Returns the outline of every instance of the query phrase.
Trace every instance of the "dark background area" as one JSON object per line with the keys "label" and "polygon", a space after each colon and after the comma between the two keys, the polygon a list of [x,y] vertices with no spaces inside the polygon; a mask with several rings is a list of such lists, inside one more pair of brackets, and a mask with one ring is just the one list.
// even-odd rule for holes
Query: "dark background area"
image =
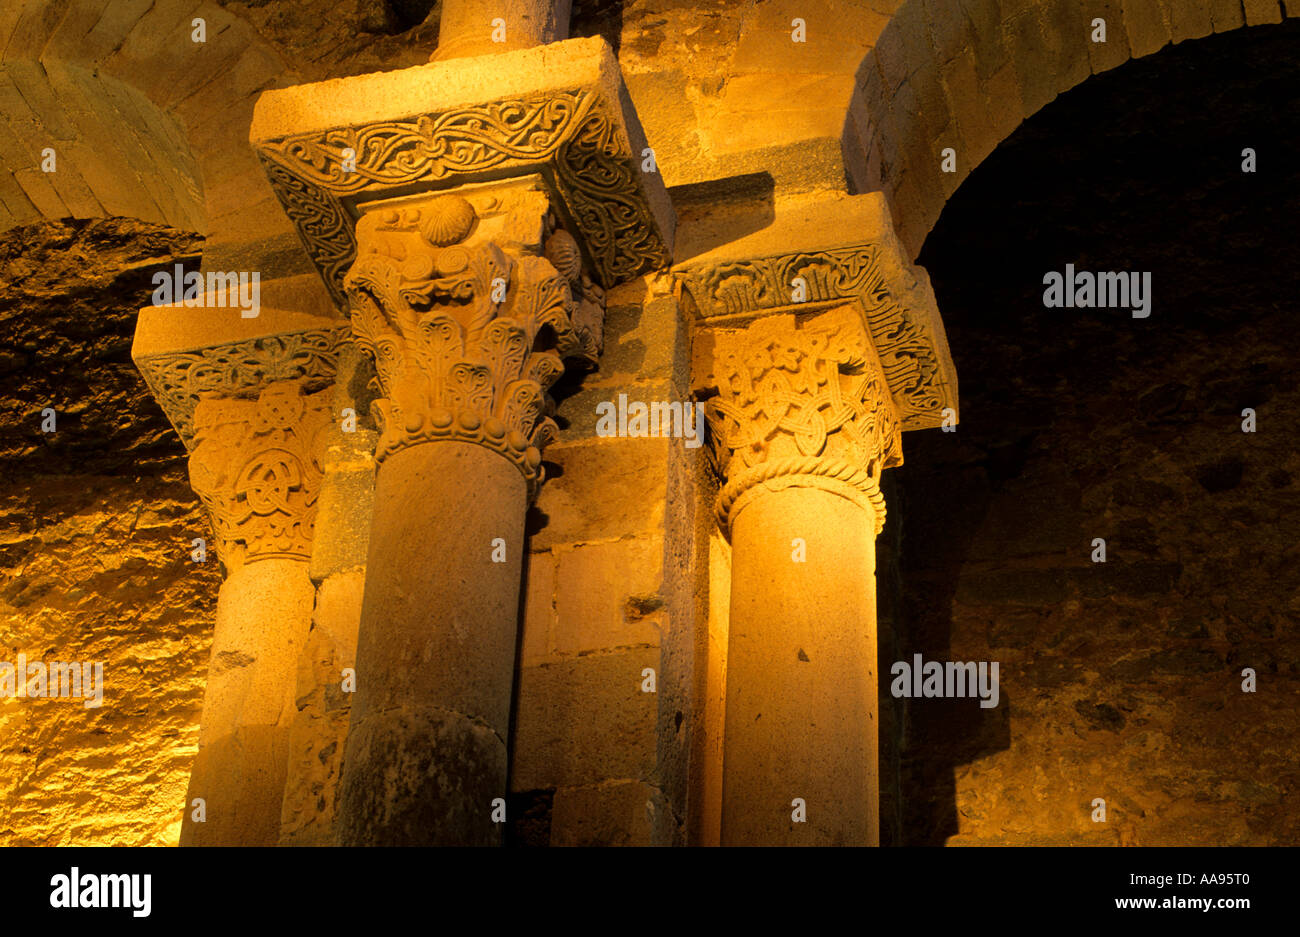
{"label": "dark background area", "polygon": [[[882,682],[893,659],[1000,661],[1001,703],[982,710],[975,699],[896,702],[899,764],[884,801],[884,840],[912,844],[983,843],[1263,844],[1300,842],[1300,641],[1295,624],[1300,612],[1300,338],[1295,325],[1300,269],[1295,257],[1300,188],[1300,21],[1189,41],[1088,80],[1031,117],[967,179],[949,202],[917,261],[930,273],[960,379],[961,422],[957,431],[908,434],[893,490],[881,561],[882,613],[896,605],[896,646],[882,646]],[[1135,320],[1127,309],[1047,309],[1042,277],[1069,264],[1087,271],[1150,271],[1154,283],[1150,318]],[[1240,690],[1245,666],[1258,672],[1257,694]],[[1258,432],[1242,433],[1242,409],[1257,411]],[[1106,539],[1107,563],[1092,563],[1093,538]],[[1094,797],[1106,799],[1107,822],[1091,821]],[[1257,172],[1241,172],[1245,147],[1257,151]]]}

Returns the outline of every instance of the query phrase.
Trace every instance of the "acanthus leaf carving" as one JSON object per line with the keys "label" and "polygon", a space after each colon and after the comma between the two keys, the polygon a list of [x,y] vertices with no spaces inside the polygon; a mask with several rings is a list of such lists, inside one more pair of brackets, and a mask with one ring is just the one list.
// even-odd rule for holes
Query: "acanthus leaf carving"
{"label": "acanthus leaf carving", "polygon": [[595,360],[599,352],[599,324],[603,319],[603,292],[582,272],[580,263],[565,263],[570,237],[547,212],[544,251],[561,262],[564,272],[540,253],[504,248],[490,238],[469,238],[478,216],[460,195],[447,194],[369,211],[357,225],[362,250],[345,279],[354,337],[375,362],[381,396],[372,407],[381,432],[375,455],[381,461],[402,448],[443,439],[481,444],[503,455],[519,468],[533,497],[542,480],[541,451],[557,434],[547,389],[564,371],[564,359]]}

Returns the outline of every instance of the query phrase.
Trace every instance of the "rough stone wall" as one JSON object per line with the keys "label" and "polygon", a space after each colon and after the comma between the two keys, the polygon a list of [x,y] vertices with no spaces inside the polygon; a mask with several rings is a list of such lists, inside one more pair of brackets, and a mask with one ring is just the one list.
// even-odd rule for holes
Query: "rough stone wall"
{"label": "rough stone wall", "polygon": [[[211,537],[205,516],[187,483],[184,451],[128,357],[138,297],[148,292],[152,269],[195,254],[199,239],[156,226],[116,220],[25,226],[0,234],[0,660],[97,661],[104,663],[103,705],[87,709],[79,699],[0,699],[0,843],[7,845],[175,845],[196,742],[219,574],[215,559],[199,566],[189,561],[193,537]],[[56,433],[41,433],[41,409],[56,410]]]}
{"label": "rough stone wall", "polygon": [[[913,433],[899,477],[902,524],[905,656],[1001,662],[1001,703],[983,710],[970,700],[907,700],[904,789],[906,841],[928,843],[1293,844],[1300,839],[1300,674],[1299,467],[1293,416],[1300,404],[1300,347],[1292,319],[1298,272],[1278,234],[1296,213],[1300,171],[1282,155],[1296,150],[1300,113],[1267,89],[1297,86],[1293,23],[1190,43],[1094,79],[1030,120],[958,190],[920,258],[931,273],[962,384],[962,422],[955,433]],[[1045,309],[1042,276],[1068,262],[1083,270],[1151,271],[1153,298],[1149,319],[1133,319],[1127,310]],[[1244,146],[1277,156],[1253,174],[1240,171]],[[1242,693],[1243,669],[1257,672],[1258,693]],[[1106,563],[1092,563],[1093,538],[1106,539]],[[1244,408],[1257,412],[1257,433],[1241,432]],[[1107,822],[1092,822],[1092,800],[1106,799]],[[1110,118],[1090,135],[1076,132],[1098,114]]]}

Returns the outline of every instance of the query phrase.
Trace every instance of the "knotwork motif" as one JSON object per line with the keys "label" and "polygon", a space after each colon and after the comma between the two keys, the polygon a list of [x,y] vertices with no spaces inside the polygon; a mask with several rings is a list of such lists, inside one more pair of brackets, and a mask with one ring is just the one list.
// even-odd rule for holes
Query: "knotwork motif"
{"label": "knotwork motif", "polygon": [[258,144],[258,154],[273,188],[334,297],[345,298],[344,274],[360,252],[344,200],[415,184],[472,182],[490,173],[541,171],[550,179],[591,259],[593,277],[606,287],[671,262],[671,252],[647,202],[640,167],[641,153],[630,151],[623,125],[609,103],[593,92],[576,90],[490,102],[411,118],[288,136]]}
{"label": "knotwork motif", "polygon": [[[803,303],[824,304],[851,301],[861,304],[867,327],[906,429],[938,425],[943,409],[956,396],[945,375],[943,341],[928,325],[922,312],[901,301],[885,274],[880,248],[872,244],[832,250],[813,251],[727,262],[703,267],[686,266],[676,273],[701,319],[790,310]],[[807,294],[798,301],[792,299],[792,284],[800,283]]]}
{"label": "knotwork motif", "polygon": [[719,520],[727,529],[738,500],[751,488],[778,479],[821,479],[814,484],[851,489],[873,505],[882,524],[884,504],[878,488],[882,470],[901,463],[900,424],[885,376],[872,352],[863,324],[852,308],[842,307],[799,323],[793,315],[764,317],[742,330],[718,330],[708,335],[705,353],[710,356],[701,390],[712,395],[707,405],[712,459],[726,481],[718,501]]}
{"label": "knotwork motif", "polygon": [[310,558],[317,498],[323,473],[325,437],[330,418],[328,390],[305,396],[298,381],[271,383],[254,399],[202,398],[194,410],[195,437],[189,463],[191,484],[209,513],[222,555],[229,565],[239,555],[245,563],[275,557]]}

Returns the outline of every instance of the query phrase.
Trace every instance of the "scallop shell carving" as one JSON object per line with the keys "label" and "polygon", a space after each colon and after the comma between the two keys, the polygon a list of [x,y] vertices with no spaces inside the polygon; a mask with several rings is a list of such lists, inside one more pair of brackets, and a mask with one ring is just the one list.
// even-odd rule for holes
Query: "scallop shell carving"
{"label": "scallop shell carving", "polygon": [[576,241],[567,231],[561,229],[556,231],[547,239],[544,250],[546,257],[561,275],[575,285],[579,282],[581,274],[581,259],[580,250]]}
{"label": "scallop shell carving", "polygon": [[459,196],[452,195],[439,198],[424,210],[420,228],[421,233],[428,242],[439,247],[445,247],[459,242],[468,236],[476,219],[476,213],[468,201]]}

